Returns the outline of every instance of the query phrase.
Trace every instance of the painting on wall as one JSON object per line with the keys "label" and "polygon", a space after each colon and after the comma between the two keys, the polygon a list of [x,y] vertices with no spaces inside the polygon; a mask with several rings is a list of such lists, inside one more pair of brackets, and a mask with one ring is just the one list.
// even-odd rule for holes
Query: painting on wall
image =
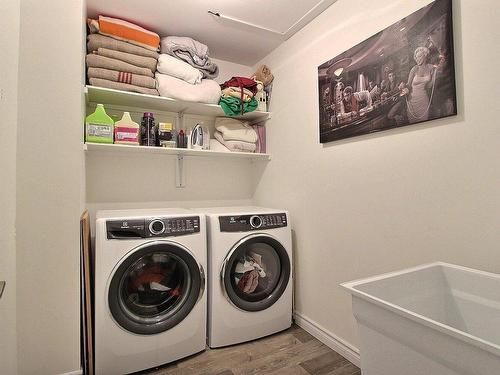
{"label": "painting on wall", "polygon": [[436,0],[318,67],[319,95],[320,142],[324,143],[419,123],[457,114],[453,42],[452,11],[452,0]]}

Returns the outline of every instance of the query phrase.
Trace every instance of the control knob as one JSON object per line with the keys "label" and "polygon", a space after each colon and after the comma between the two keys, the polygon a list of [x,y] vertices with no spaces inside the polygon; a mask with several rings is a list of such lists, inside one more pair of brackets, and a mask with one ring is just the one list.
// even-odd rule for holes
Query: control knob
{"label": "control knob", "polygon": [[262,225],[262,218],[259,216],[257,215],[255,215],[250,217],[250,224],[252,228],[260,228]]}
{"label": "control knob", "polygon": [[162,220],[156,219],[150,222],[149,227],[150,232],[154,235],[158,235],[164,232],[165,230],[165,225]]}

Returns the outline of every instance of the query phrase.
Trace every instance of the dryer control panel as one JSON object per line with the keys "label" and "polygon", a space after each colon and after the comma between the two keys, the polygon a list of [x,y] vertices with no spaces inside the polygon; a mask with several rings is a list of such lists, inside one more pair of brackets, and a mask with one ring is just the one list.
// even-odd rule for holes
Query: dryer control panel
{"label": "dryer control panel", "polygon": [[257,230],[265,230],[283,227],[287,227],[287,217],[285,213],[278,213],[274,214],[262,214],[248,215],[226,216],[219,216],[220,232],[241,232]]}
{"label": "dryer control panel", "polygon": [[110,220],[106,221],[107,239],[128,239],[139,238],[166,237],[186,235],[200,232],[200,216],[192,216],[190,217],[179,217],[134,219],[128,220]]}

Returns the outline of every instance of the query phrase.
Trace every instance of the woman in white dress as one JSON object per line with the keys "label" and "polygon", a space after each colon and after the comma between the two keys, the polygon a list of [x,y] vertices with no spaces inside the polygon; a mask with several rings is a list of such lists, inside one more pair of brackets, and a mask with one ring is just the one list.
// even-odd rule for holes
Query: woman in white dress
{"label": "woman in white dress", "polygon": [[407,98],[407,113],[409,123],[421,122],[429,119],[429,111],[432,98],[432,92],[430,98],[428,91],[433,89],[435,81],[435,74],[436,68],[434,65],[427,63],[429,53],[429,49],[426,47],[418,47],[414,53],[414,59],[416,64],[410,71],[407,84],[406,94],[410,94]]}

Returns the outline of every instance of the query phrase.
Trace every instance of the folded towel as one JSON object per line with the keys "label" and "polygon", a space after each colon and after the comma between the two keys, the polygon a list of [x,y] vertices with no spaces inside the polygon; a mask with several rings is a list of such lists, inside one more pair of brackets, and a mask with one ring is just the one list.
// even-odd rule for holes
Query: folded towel
{"label": "folded towel", "polygon": [[153,32],[134,24],[120,19],[102,16],[99,16],[98,21],[90,19],[88,21],[90,30],[94,33],[98,30],[98,34],[109,36],[115,39],[125,41],[154,51],[158,51],[160,39],[159,35]]}
{"label": "folded towel", "polygon": [[209,145],[209,149],[212,151],[221,152],[230,152],[230,150],[216,139],[210,139]]}
{"label": "folded towel", "polygon": [[250,143],[254,143],[258,140],[257,134],[253,128],[245,122],[232,118],[220,117],[215,118],[215,127],[218,131],[222,133],[224,140],[229,141],[233,140],[236,141],[241,141]]}
{"label": "folded towel", "polygon": [[96,51],[100,48],[105,48],[117,51],[124,52],[140,56],[149,57],[156,59],[158,59],[159,55],[157,52],[147,49],[143,47],[137,46],[127,42],[114,39],[110,37],[99,34],[90,34],[87,38],[87,49],[89,53],[95,51]]}
{"label": "folded towel", "polygon": [[221,92],[219,84],[213,80],[203,79],[200,84],[194,85],[188,83],[180,79],[164,74],[156,72],[157,88],[161,96],[162,96],[185,101],[198,102],[212,104],[217,104],[220,98]]}
{"label": "folded towel", "polygon": [[156,83],[155,79],[151,77],[124,72],[117,71],[100,68],[88,68],[87,74],[88,78],[97,78],[104,79],[112,81],[124,83],[147,88],[156,89]]}
{"label": "folded towel", "polygon": [[248,152],[250,153],[255,152],[256,148],[256,144],[242,141],[226,140],[225,140],[221,132],[215,131],[214,136],[217,140],[231,151],[242,152]]}
{"label": "folded towel", "polygon": [[188,37],[167,36],[161,39],[161,51],[162,53],[171,55],[180,59],[188,63],[199,70],[203,73],[204,78],[217,78],[219,71],[218,66],[210,60],[208,47],[202,43]]}
{"label": "folded towel", "polygon": [[243,96],[243,101],[246,102],[250,102],[254,96],[253,92],[248,89],[244,88],[236,87],[227,87],[223,89],[222,90],[222,96],[225,97],[235,97],[241,99]]}
{"label": "folded towel", "polygon": [[89,81],[92,86],[107,88],[124,91],[141,93],[151,95],[158,96],[159,94],[157,90],[129,84],[118,82],[116,82],[109,80],[97,78],[89,78]]}
{"label": "folded towel", "polygon": [[155,73],[157,65],[157,59],[132,54],[124,52],[117,51],[105,48],[98,48],[97,53],[98,55],[122,61],[136,66],[145,68],[149,69]]}
{"label": "folded towel", "polygon": [[229,96],[227,97],[221,97],[219,104],[222,108],[224,112],[227,116],[237,116],[242,114],[242,104],[243,106],[243,113],[251,112],[255,110],[258,106],[258,102],[256,100],[254,96],[251,101],[246,103],[241,101],[239,98]]}
{"label": "folded towel", "polygon": [[112,70],[125,72],[152,77],[154,77],[153,73],[150,69],[138,67],[134,65],[118,60],[106,57],[91,53],[86,56],[87,67],[102,68]]}
{"label": "folded towel", "polygon": [[175,57],[167,54],[160,54],[158,61],[157,69],[160,73],[172,76],[183,80],[191,84],[197,84],[201,83],[203,76],[200,70],[195,68],[186,62]]}

